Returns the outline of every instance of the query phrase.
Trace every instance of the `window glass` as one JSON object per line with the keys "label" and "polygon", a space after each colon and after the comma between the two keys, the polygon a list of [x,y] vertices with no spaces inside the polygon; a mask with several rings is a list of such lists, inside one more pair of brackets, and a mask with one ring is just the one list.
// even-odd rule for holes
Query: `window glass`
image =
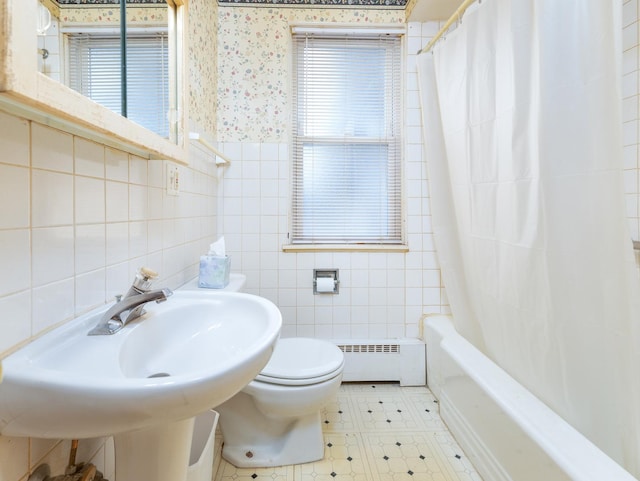
{"label": "window glass", "polygon": [[303,34],[294,36],[294,77],[293,166],[291,242],[303,244],[398,244],[402,242],[401,176],[400,53],[400,37],[389,35],[328,36]]}
{"label": "window glass", "polygon": [[[157,33],[131,34],[127,39],[127,118],[167,138],[169,135],[169,83],[167,34],[162,32]],[[121,59],[120,40],[118,35],[82,33],[84,34],[68,34],[68,86],[117,113],[122,115],[121,70]]]}

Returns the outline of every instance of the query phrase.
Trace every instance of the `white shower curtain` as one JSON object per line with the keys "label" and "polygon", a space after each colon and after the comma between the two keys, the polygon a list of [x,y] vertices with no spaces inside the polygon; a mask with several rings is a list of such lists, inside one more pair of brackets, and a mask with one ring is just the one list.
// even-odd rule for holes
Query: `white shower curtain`
{"label": "white shower curtain", "polygon": [[622,181],[619,61],[621,57],[619,1],[587,0],[484,0],[467,11],[461,24],[430,52],[418,56],[424,130],[436,245],[455,324],[463,335],[635,476],[640,476],[640,288],[626,216]]}

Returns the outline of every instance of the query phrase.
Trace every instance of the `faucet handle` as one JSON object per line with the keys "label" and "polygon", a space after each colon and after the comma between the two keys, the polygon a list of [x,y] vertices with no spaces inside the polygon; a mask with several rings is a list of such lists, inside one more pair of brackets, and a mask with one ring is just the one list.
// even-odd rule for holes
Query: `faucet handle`
{"label": "faucet handle", "polygon": [[158,273],[155,271],[147,267],[141,267],[139,271],[142,277],[146,280],[152,280],[158,277]]}
{"label": "faucet handle", "polygon": [[122,299],[123,295],[121,294],[116,294],[114,297],[116,302],[120,302]]}
{"label": "faucet handle", "polygon": [[141,291],[149,290],[154,279],[158,277],[158,273],[155,271],[147,267],[141,267],[138,271],[135,277],[132,287]]}

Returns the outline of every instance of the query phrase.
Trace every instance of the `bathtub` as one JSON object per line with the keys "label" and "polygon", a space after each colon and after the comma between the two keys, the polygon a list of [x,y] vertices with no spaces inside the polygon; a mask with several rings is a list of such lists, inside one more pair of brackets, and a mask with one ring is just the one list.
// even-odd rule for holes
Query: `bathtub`
{"label": "bathtub", "polygon": [[435,315],[424,318],[423,334],[427,347],[427,384],[438,400],[441,416],[456,439],[485,481],[558,481],[562,480],[585,481],[638,481],[616,463],[461,336],[455,330],[449,316]]}

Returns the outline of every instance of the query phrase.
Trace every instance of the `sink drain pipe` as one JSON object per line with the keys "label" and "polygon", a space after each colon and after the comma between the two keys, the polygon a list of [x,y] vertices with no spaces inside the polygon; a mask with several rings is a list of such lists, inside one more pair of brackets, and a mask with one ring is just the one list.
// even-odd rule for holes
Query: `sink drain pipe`
{"label": "sink drain pipe", "polygon": [[78,439],[73,439],[71,442],[71,447],[70,449],[68,465],[65,471],[66,475],[75,473],[76,468],[75,463],[77,453],[78,443]]}
{"label": "sink drain pipe", "polygon": [[78,440],[74,438],[71,442],[68,465],[65,470],[65,474],[53,477],[50,477],[50,468],[48,464],[43,464],[37,467],[28,479],[28,481],[106,481],[101,473],[97,469],[92,463],[86,464],[82,463],[76,464],[76,459],[78,444]]}

